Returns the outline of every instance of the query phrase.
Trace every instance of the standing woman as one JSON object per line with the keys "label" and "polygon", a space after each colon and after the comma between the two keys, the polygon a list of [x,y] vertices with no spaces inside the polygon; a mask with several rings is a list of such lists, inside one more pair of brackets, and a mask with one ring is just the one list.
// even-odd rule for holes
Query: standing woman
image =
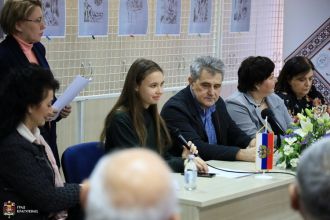
{"label": "standing woman", "polygon": [[[3,30],[7,35],[5,39],[0,44],[0,83],[6,75],[9,74],[11,69],[25,67],[33,63],[39,65],[44,68],[49,69],[49,65],[45,56],[45,47],[40,42],[45,26],[42,10],[42,3],[38,0],[7,0],[2,9],[0,17],[0,23]],[[60,116],[54,121],[48,121],[45,125],[40,128],[43,136],[53,151],[58,167],[60,163],[56,140],[56,122],[62,118],[66,118],[71,112],[71,107],[67,106],[60,112]],[[53,115],[57,114],[53,111]]]}
{"label": "standing woman", "polygon": [[278,80],[276,84],[275,91],[283,100],[288,109],[289,113],[294,116],[302,112],[306,108],[311,108],[317,105],[325,104],[324,97],[316,89],[312,84],[315,69],[313,64],[308,58],[301,56],[296,56],[288,60],[283,67],[279,75]]}
{"label": "standing woman", "polygon": [[[104,143],[106,152],[108,152],[129,147],[144,146],[161,154],[175,172],[183,172],[184,159],[190,154],[189,149],[183,148],[182,157],[174,157],[168,153],[167,149],[172,144],[170,136],[166,126],[158,111],[157,104],[163,93],[164,78],[163,71],[158,64],[150,60],[144,59],[137,59],[131,66],[127,74],[122,92],[117,102],[106,117],[104,127],[100,139]],[[207,165],[201,158],[197,157],[196,162],[200,171],[207,171]],[[191,143],[191,151],[196,153],[196,147]]]}
{"label": "standing woman", "polygon": [[238,71],[238,91],[226,99],[226,105],[228,112],[239,128],[251,137],[254,137],[259,129],[265,124],[265,122],[261,115],[261,111],[267,108],[272,111],[276,120],[279,124],[281,128],[285,131],[291,122],[290,116],[281,98],[274,94],[274,89],[276,81],[274,74],[275,65],[269,58],[260,56],[254,57],[251,56],[244,60],[241,64]]}
{"label": "standing woman", "polygon": [[[40,133],[39,127],[44,125],[53,112],[51,103],[52,103],[54,92],[59,87],[59,83],[54,78],[50,71],[35,65],[25,68],[20,68],[8,75],[0,88],[0,186],[0,204],[15,203],[17,211],[13,219],[28,220],[60,219],[63,220],[67,218],[67,210],[74,207],[78,207],[80,188],[79,184],[64,184],[59,171],[54,157],[50,148]],[[2,215],[9,214],[4,212]]]}

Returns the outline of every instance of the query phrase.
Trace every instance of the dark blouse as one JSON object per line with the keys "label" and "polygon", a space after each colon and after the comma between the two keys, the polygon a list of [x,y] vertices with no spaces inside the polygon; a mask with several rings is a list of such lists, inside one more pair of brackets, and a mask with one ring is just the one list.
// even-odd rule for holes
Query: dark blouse
{"label": "dark blouse", "polygon": [[294,94],[290,93],[277,91],[276,94],[282,98],[288,110],[290,115],[294,116],[298,114],[299,113],[303,113],[305,112],[301,112],[306,108],[310,109],[315,106],[316,102],[317,104],[317,99],[319,99],[320,104],[325,104],[325,102],[324,98],[320,92],[318,92],[314,86],[312,86],[311,91],[306,96],[301,99],[297,99],[297,98]]}
{"label": "dark blouse", "polygon": [[[133,123],[130,116],[128,112],[122,111],[117,111],[114,116],[109,126],[106,130],[106,134],[105,149],[106,152],[111,152],[115,150],[140,146],[139,139],[134,129]],[[143,114],[144,116],[144,121],[147,132],[147,138],[146,142],[145,147],[154,151],[158,153],[160,152],[157,145],[156,132],[156,128],[155,123],[151,114],[148,110],[145,110]],[[183,159],[180,157],[175,157],[169,154],[169,152],[165,151],[162,156],[170,166],[174,172],[183,172],[184,167],[183,163]]]}

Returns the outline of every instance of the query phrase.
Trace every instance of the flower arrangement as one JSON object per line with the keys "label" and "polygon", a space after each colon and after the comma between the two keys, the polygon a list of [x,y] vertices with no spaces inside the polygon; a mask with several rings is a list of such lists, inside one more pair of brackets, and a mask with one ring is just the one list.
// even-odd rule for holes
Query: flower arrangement
{"label": "flower arrangement", "polygon": [[292,127],[286,131],[286,134],[283,139],[281,145],[279,149],[279,158],[277,162],[277,166],[284,169],[295,169],[298,164],[300,155],[303,150],[322,137],[326,135],[330,135],[330,117],[328,111],[328,106],[324,105],[320,105],[311,109],[305,109],[305,114],[298,113],[294,121]]}

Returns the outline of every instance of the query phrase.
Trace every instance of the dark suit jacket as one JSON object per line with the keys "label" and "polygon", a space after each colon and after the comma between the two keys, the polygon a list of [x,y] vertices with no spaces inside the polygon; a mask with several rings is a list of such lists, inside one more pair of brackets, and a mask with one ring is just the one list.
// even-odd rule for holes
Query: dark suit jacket
{"label": "dark suit jacket", "polygon": [[[42,145],[31,143],[24,138],[16,131],[15,131],[0,142],[0,204],[2,205],[6,202],[11,201],[16,203],[16,206],[25,206],[25,210],[35,210],[39,213],[32,214],[26,213],[22,214],[16,213],[13,219],[35,220],[44,219],[48,219],[47,216],[52,212],[56,212],[67,209],[78,205],[80,188],[79,184],[65,184],[64,187],[54,187],[55,183],[53,170],[46,154],[45,147]],[[0,219],[1,219],[2,214],[1,212]]]}
{"label": "dark suit jacket", "polygon": [[[204,129],[201,118],[199,114],[189,87],[189,86],[179,92],[167,101],[163,107],[161,113],[161,114],[171,132],[174,128],[178,128],[185,139],[193,142],[197,147],[201,158],[205,160],[235,160],[237,152],[242,148],[245,148],[250,142],[251,138],[241,131],[232,120],[227,111],[223,100],[221,97],[216,103],[216,111],[212,114],[212,118],[217,137],[217,144],[208,144],[208,138]],[[176,155],[182,152],[182,149],[175,148],[177,149],[172,149],[172,153]],[[174,141],[177,137],[172,137]]]}
{"label": "dark suit jacket", "polygon": [[[23,52],[15,38],[10,35],[8,35],[5,40],[0,43],[0,84],[6,75],[10,73],[10,70],[16,68],[26,67],[31,64]],[[60,167],[60,163],[56,139],[56,123],[60,118],[60,117],[55,121],[47,123],[42,127],[40,129],[42,135],[52,149],[55,158],[59,167]],[[45,48],[40,42],[34,44],[32,49],[38,61],[40,66],[49,69],[49,65],[46,59],[45,54],[46,53]]]}

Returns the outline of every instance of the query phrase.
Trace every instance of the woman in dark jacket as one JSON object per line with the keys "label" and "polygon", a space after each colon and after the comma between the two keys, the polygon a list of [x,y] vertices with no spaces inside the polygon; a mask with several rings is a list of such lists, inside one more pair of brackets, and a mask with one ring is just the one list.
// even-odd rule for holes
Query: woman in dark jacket
{"label": "woman in dark jacket", "polygon": [[[45,26],[44,18],[42,12],[42,4],[40,0],[7,0],[5,3],[1,11],[0,19],[0,23],[3,30],[7,35],[5,39],[0,44],[0,86],[4,77],[9,74],[11,69],[16,68],[23,68],[28,66],[32,63],[36,64],[44,68],[48,69],[50,68],[45,56],[46,54],[45,47],[40,42]],[[60,163],[56,139],[56,122],[62,118],[66,118],[71,112],[71,107],[67,106],[60,112],[60,116],[55,120],[46,122],[44,126],[40,127],[41,133],[51,148],[59,167]],[[53,112],[54,116],[57,112]]]}
{"label": "woman in dark jacket", "polygon": [[80,185],[76,184],[64,184],[62,180],[53,154],[49,146],[40,133],[39,126],[43,126],[52,114],[52,103],[54,92],[59,87],[59,83],[54,78],[50,71],[34,65],[26,68],[21,68],[12,72],[6,77],[0,90],[0,189],[0,204],[4,204],[4,211],[3,215],[17,219],[27,220],[30,219],[36,220],[43,219],[67,219],[67,210],[79,204]]}

